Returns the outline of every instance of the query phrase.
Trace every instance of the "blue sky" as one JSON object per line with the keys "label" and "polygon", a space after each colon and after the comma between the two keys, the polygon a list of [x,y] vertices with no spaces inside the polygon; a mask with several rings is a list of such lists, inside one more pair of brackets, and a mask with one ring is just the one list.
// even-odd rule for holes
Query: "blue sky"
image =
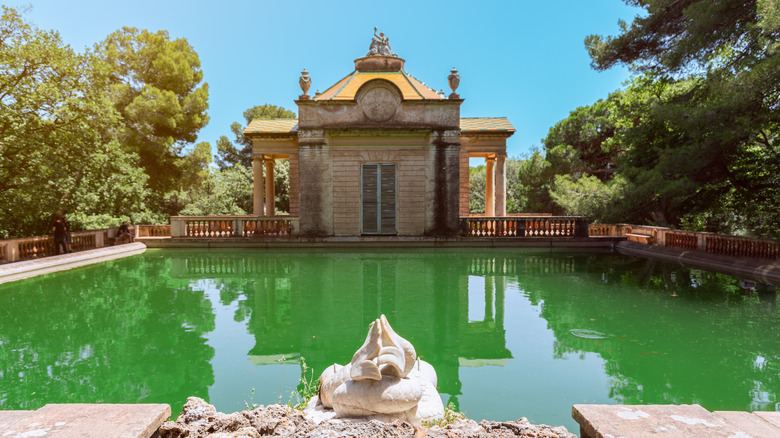
{"label": "blue sky", "polygon": [[[222,1],[138,0],[129,2],[73,0],[33,0],[25,19],[43,29],[58,30],[64,42],[80,52],[123,26],[168,31],[173,38],[186,38],[199,55],[205,80],[209,85],[210,123],[200,132],[198,141],[209,141],[213,147],[220,135],[230,135],[229,125],[236,120],[243,123],[242,112],[251,106],[269,103],[297,111],[294,100],[301,93],[297,80],[304,66],[310,73],[313,91],[324,90],[353,70],[353,60],[367,54],[375,25],[389,37],[393,51],[406,60],[406,71],[433,88],[450,92],[446,79],[452,67],[457,68],[462,78],[458,92],[465,100],[461,108],[461,117],[507,116],[518,131],[508,141],[508,156],[517,158],[540,144],[550,127],[577,107],[590,104],[616,90],[630,74],[622,67],[599,73],[592,69],[583,42],[588,34],[613,35],[618,32],[618,19],[629,21],[642,10],[626,6],[622,0],[408,1]],[[26,3],[11,3],[6,5],[22,9]]]}

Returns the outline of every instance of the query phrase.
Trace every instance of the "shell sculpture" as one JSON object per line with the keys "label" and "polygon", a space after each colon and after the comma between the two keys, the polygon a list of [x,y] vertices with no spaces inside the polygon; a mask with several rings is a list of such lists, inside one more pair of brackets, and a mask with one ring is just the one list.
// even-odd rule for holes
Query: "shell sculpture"
{"label": "shell sculpture", "polygon": [[319,401],[315,402],[316,408],[332,409],[337,417],[366,417],[390,421],[398,419],[418,425],[424,420],[435,420],[443,417],[444,411],[441,399],[436,389],[437,379],[435,371],[431,365],[417,358],[414,347],[392,329],[384,315],[370,324],[366,340],[353,356],[351,363],[344,366],[335,364],[324,371],[319,379],[321,383]]}

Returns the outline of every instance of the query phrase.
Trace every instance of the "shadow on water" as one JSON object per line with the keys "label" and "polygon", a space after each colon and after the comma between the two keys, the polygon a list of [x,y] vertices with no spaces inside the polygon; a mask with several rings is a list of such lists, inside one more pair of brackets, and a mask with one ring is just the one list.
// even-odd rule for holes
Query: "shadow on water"
{"label": "shadow on water", "polygon": [[[143,255],[0,287],[0,409],[33,409],[54,402],[166,402],[177,414],[188,395],[244,401],[247,394],[228,391],[227,379],[256,379],[255,370],[269,369],[304,358],[317,374],[332,363],[347,363],[363,341],[370,321],[385,313],[397,332],[412,342],[419,355],[435,367],[444,401],[466,407],[470,417],[503,420],[528,416],[531,420],[574,427],[568,415],[572,403],[699,403],[711,410],[776,410],[780,381],[780,336],[776,335],[780,320],[774,290],[720,274],[608,253],[585,253],[543,250],[432,250],[355,252],[148,251]],[[210,340],[224,320],[241,328]],[[222,410],[237,410],[243,406],[215,404]],[[253,382],[231,383],[246,390]],[[230,354],[242,361],[220,360]]]}

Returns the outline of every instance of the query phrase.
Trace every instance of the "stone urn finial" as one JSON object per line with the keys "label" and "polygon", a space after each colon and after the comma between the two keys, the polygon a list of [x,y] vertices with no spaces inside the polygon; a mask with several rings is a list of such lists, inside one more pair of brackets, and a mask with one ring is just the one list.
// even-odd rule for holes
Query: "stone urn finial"
{"label": "stone urn finial", "polygon": [[299,84],[303,92],[303,94],[299,96],[299,100],[309,100],[310,96],[307,93],[310,87],[311,83],[311,79],[308,75],[308,73],[305,68],[304,68],[299,79]]}
{"label": "stone urn finial", "polygon": [[448,78],[449,85],[453,92],[450,94],[449,99],[458,99],[461,97],[455,92],[459,85],[460,81],[460,76],[454,66]]}

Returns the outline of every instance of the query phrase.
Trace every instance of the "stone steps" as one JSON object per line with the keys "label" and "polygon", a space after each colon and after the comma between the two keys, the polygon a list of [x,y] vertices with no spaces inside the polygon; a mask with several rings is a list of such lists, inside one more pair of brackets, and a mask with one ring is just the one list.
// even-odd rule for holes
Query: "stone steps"
{"label": "stone steps", "polygon": [[697,404],[692,405],[573,405],[572,416],[580,426],[580,434],[582,438],[635,437],[661,437],[670,438],[683,437],[732,438],[780,438],[780,412],[760,412],[718,411],[710,412]]}
{"label": "stone steps", "polygon": [[147,438],[159,436],[157,432],[161,425],[170,417],[171,410],[168,404],[48,404],[35,411],[0,411],[0,437],[5,438],[39,437],[54,438],[96,437],[107,438]]}

